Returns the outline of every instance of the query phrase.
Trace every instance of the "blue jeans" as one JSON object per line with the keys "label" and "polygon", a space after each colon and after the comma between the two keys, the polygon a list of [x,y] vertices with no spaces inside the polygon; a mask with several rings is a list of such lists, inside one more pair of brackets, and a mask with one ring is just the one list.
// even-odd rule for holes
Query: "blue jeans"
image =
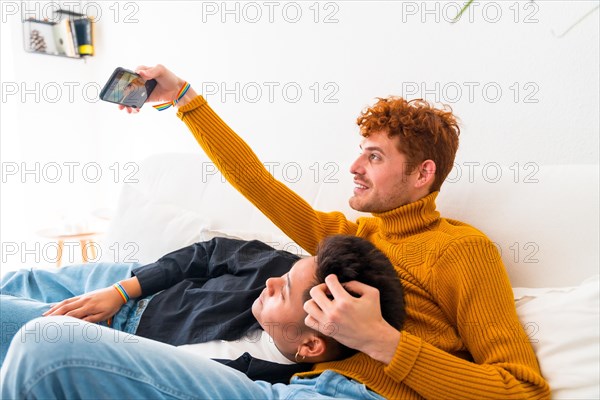
{"label": "blue jeans", "polygon": [[[126,279],[131,276],[131,270],[137,264],[123,264],[98,263],[69,266],[53,271],[49,270],[33,269],[22,270],[9,273],[0,281],[0,365],[2,365],[10,344],[18,330],[27,322],[42,315],[46,311],[51,308],[54,303],[94,290],[106,287],[120,280]],[[150,298],[131,300],[125,304],[113,318],[113,328],[129,333],[135,333],[142,313]]]}
{"label": "blue jeans", "polygon": [[252,381],[243,373],[201,356],[169,345],[82,321],[71,317],[60,316],[39,318],[27,323],[17,334],[27,340],[13,341],[0,375],[1,399],[69,398],[88,399],[92,398],[173,399],[323,399],[339,398],[356,399],[384,399],[363,385],[329,370],[314,378],[293,378],[290,385],[272,384],[262,381]]}

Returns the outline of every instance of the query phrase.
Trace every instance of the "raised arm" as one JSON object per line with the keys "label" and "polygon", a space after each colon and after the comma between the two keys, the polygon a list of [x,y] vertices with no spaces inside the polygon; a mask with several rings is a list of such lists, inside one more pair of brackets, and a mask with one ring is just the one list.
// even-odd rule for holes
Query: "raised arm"
{"label": "raised arm", "polygon": [[[324,236],[338,233],[356,234],[357,224],[348,221],[342,213],[338,212],[327,213],[316,211],[302,198],[272,176],[249,147],[211,108],[203,97],[197,95],[192,86],[177,104],[179,117],[188,127],[202,148],[231,184],[286,234],[311,254],[315,253],[317,245]],[[158,84],[148,101],[170,101],[175,98],[184,81],[162,66],[149,67],[138,67],[137,72],[147,79],[156,79]]]}

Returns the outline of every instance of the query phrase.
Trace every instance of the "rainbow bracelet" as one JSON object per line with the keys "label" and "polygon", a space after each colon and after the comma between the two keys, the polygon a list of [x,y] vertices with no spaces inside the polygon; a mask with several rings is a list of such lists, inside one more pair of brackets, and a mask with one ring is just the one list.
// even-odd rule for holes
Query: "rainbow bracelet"
{"label": "rainbow bracelet", "polygon": [[184,84],[178,93],[179,94],[175,97],[177,98],[171,102],[164,103],[156,105],[152,106],[159,111],[162,111],[176,105],[185,95],[189,89],[190,88],[190,84],[186,82]]}
{"label": "rainbow bracelet", "polygon": [[118,282],[117,284],[116,282],[113,286],[121,296],[124,301],[124,303],[127,303],[129,301],[130,297],[120,283]]}

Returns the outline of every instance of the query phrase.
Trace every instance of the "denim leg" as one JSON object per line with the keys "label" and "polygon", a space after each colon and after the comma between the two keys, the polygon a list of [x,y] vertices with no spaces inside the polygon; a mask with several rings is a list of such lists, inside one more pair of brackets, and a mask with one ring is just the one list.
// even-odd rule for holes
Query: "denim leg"
{"label": "denim leg", "polygon": [[0,379],[1,399],[68,398],[88,399],[95,398],[207,399],[228,398],[260,399],[271,398],[268,394],[268,384],[265,391],[263,385],[253,382],[240,372],[208,359],[169,345],[109,329],[68,317],[46,317],[28,322],[18,334],[25,340],[14,340],[1,371]]}
{"label": "denim leg", "polygon": [[131,269],[139,264],[115,263],[89,263],[85,264],[67,266],[56,270],[34,269],[26,269],[7,273],[0,282],[0,293],[20,297],[26,297],[46,303],[58,302],[71,297],[77,296],[90,291],[109,286],[118,281],[131,277]]}
{"label": "denim leg", "polygon": [[[51,308],[54,303],[46,303],[27,298],[0,294],[0,366],[2,365],[12,339],[20,328],[29,321],[41,317],[43,313]],[[153,296],[149,296],[141,299],[132,299],[122,306],[120,310],[113,316],[113,323],[112,328],[133,334],[136,330],[144,310]],[[106,327],[106,321],[101,321],[98,323]]]}
{"label": "denim leg", "polygon": [[19,329],[27,322],[36,318],[41,317],[44,312],[51,308],[50,304],[40,302],[25,298],[15,297],[7,295],[0,295],[0,366],[2,365],[12,339]]}
{"label": "denim leg", "polygon": [[385,400],[385,398],[370,390],[362,383],[349,379],[331,370],[327,370],[315,378],[305,378],[293,377],[289,386],[297,389],[304,387],[311,391],[313,391],[329,398],[357,399],[374,400]]}
{"label": "denim leg", "polygon": [[251,380],[240,372],[216,362],[173,346],[91,324],[69,317],[47,317],[30,321],[17,333],[25,340],[14,340],[0,373],[1,398],[14,399],[55,398],[77,398],[82,399],[99,398],[224,399],[308,399],[363,398],[382,399],[361,385],[332,372],[325,373],[315,379],[295,379],[295,384],[283,385]]}

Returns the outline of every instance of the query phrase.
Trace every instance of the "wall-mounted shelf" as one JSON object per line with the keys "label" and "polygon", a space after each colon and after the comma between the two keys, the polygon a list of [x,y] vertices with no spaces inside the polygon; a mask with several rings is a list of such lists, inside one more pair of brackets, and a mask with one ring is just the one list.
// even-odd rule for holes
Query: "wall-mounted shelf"
{"label": "wall-mounted shelf", "polygon": [[71,11],[59,9],[54,12],[58,15],[57,20],[50,21],[31,18],[22,21],[23,31],[23,46],[26,53],[56,56],[74,59],[84,59],[88,56],[94,55],[94,21],[85,15]]}

